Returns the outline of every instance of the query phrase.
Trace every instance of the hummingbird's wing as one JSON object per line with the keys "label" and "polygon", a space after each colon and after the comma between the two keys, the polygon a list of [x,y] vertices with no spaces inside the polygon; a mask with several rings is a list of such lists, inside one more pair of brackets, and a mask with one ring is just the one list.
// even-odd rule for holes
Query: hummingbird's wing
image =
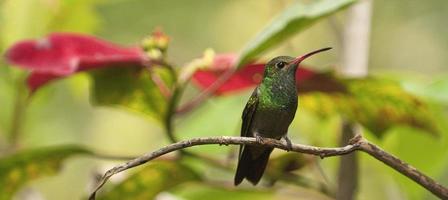
{"label": "hummingbird's wing", "polygon": [[242,118],[241,136],[244,137],[249,137],[253,136],[250,134],[250,128],[253,117],[257,109],[259,99],[258,96],[258,86],[253,92],[246,105],[243,111]]}
{"label": "hummingbird's wing", "polygon": [[[251,123],[257,109],[257,108],[259,100],[258,92],[259,94],[258,86],[253,92],[246,105],[243,111],[242,118],[242,122],[241,131],[240,135],[243,137],[251,137],[253,136],[250,132]],[[243,146],[244,145],[240,145],[240,154],[241,154]]]}
{"label": "hummingbird's wing", "polygon": [[[239,185],[245,178],[253,184],[256,185],[260,180],[262,176],[268,162],[269,156],[273,149],[269,147],[253,147],[244,145],[240,145],[240,149],[237,169],[234,180],[234,185]],[[252,128],[254,121],[258,105],[259,105],[260,97],[258,86],[252,94],[247,103],[243,112],[242,119],[241,137],[254,137]]]}

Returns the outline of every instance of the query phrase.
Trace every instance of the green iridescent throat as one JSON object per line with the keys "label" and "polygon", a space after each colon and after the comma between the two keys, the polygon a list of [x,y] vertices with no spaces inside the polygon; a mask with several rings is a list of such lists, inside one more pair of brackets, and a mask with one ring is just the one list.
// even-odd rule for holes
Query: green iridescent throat
{"label": "green iridescent throat", "polygon": [[266,76],[263,80],[259,87],[259,104],[260,108],[273,109],[280,109],[286,106],[285,105],[297,103],[297,95],[295,81],[294,77],[270,77]]}

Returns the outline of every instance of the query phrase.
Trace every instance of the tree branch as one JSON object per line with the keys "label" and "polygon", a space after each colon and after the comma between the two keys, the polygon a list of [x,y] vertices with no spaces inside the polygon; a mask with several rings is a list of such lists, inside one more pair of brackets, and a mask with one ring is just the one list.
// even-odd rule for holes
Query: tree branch
{"label": "tree branch", "polygon": [[379,147],[373,144],[368,142],[363,144],[360,149],[380,161],[407,177],[411,179],[441,199],[448,199],[448,188],[441,185],[431,178],[422,173],[412,166],[396,157],[386,152]]}
{"label": "tree branch", "polygon": [[123,171],[143,164],[165,154],[190,147],[200,145],[218,144],[221,145],[241,145],[239,144],[280,148],[284,150],[315,155],[323,158],[327,157],[345,155],[358,150],[365,152],[413,180],[420,185],[438,197],[444,199],[448,199],[448,189],[439,184],[413,167],[381,149],[377,146],[371,143],[359,135],[358,135],[351,139],[349,144],[343,147],[332,148],[311,146],[307,145],[297,144],[288,145],[286,141],[282,141],[273,139],[265,138],[262,142],[258,142],[255,138],[249,137],[235,137],[229,136],[196,138],[171,144],[153,152],[150,152],[139,157],[117,166],[107,171],[103,176],[97,187],[95,189],[90,195],[89,200],[94,200],[96,193],[107,181],[112,176]]}

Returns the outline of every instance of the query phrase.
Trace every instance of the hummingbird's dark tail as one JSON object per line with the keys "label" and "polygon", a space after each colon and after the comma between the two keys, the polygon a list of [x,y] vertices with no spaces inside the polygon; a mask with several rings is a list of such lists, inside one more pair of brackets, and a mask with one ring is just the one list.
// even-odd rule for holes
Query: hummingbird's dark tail
{"label": "hummingbird's dark tail", "polygon": [[[239,185],[245,177],[249,181],[255,186],[260,180],[264,172],[268,162],[270,155],[274,148],[265,148],[257,147],[245,146],[241,155],[239,159],[237,169],[234,180],[234,185]],[[254,158],[253,155],[259,155]]]}

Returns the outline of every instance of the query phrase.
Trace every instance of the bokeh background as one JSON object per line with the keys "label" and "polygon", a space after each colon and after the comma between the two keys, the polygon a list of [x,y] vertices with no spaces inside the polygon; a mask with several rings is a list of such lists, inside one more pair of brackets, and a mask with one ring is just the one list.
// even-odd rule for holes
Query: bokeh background
{"label": "bokeh background", "polygon": [[[179,1],[171,0],[0,0],[0,49],[2,53],[15,42],[23,39],[43,37],[49,33],[62,31],[88,33],[113,42],[129,46],[138,45],[141,40],[159,26],[171,39],[168,56],[171,61],[180,66],[195,58],[200,57],[207,47],[221,53],[232,52],[236,53],[279,13],[296,1],[289,0],[216,0],[212,1],[202,0]],[[444,0],[419,1],[415,0],[373,0],[369,61],[369,74],[389,78],[397,81],[409,92],[437,105],[442,117],[447,114],[448,96],[448,2]],[[83,73],[51,84],[39,90],[28,107],[22,126],[20,149],[27,149],[62,144],[82,144],[96,151],[111,155],[135,156],[153,150],[169,143],[163,132],[163,127],[154,119],[120,109],[107,107],[93,107],[89,101],[89,78]],[[434,136],[421,131],[398,127],[390,130],[380,139],[367,135],[378,145],[420,169],[443,184],[448,186],[448,129],[441,131],[442,135]],[[120,162],[79,156],[68,159],[59,174],[31,181],[16,194],[14,199],[84,199],[94,183],[94,175]],[[220,135],[239,135],[240,118],[242,110],[251,91],[246,91],[237,95],[223,96],[211,99],[187,117],[176,121],[176,132],[180,138]],[[306,61],[310,68],[320,70],[331,69],[340,64],[341,45],[338,39],[337,26],[342,27],[345,19],[343,11],[329,18],[325,19],[264,54],[260,60],[266,60],[275,55],[297,55],[324,46],[333,46],[334,50]],[[372,158],[361,154],[358,199],[436,199],[431,194]],[[340,119],[335,117],[322,120],[299,110],[289,132],[293,142],[323,146],[337,146]],[[0,64],[0,147],[6,147],[18,85],[16,77],[22,71],[7,65],[3,60]],[[212,195],[216,199],[226,199],[223,192],[191,186],[191,189],[180,189],[179,197],[168,192],[159,195],[157,199],[195,199]],[[210,146],[193,148],[197,152],[207,152],[210,156],[226,159],[230,152],[236,152],[237,147]],[[335,184],[338,158],[328,158],[319,162],[331,185]],[[231,182],[233,173],[204,169],[204,174],[218,176],[216,181]],[[266,199],[282,199],[295,189],[287,188],[274,194],[266,194]],[[303,189],[303,199],[331,199],[316,192]],[[314,167],[300,172],[306,176],[320,176]],[[192,85],[185,100],[197,93]],[[241,195],[241,199],[250,199],[250,195]],[[245,189],[255,189],[247,185]]]}

